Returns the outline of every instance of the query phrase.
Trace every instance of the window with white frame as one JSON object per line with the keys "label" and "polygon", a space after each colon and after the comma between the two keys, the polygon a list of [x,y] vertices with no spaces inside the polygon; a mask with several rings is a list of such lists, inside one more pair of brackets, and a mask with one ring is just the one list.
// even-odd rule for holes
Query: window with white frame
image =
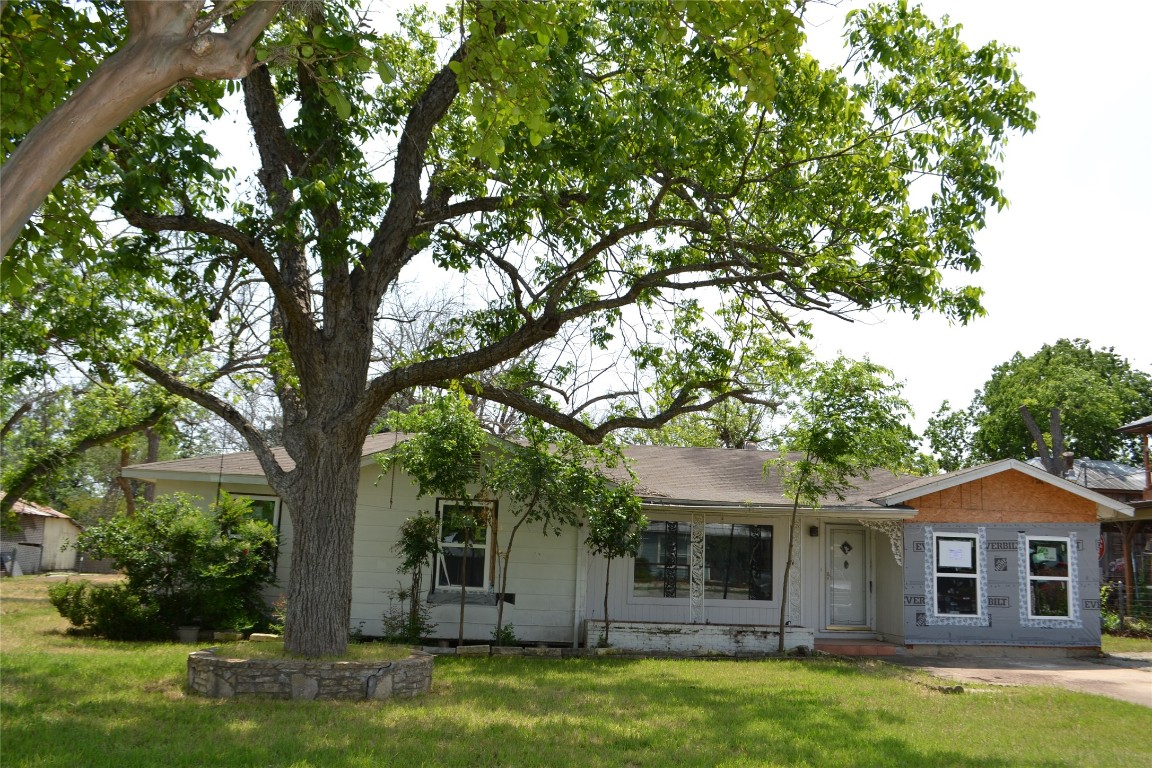
{"label": "window with white frame", "polygon": [[435,588],[460,588],[462,584],[467,588],[488,589],[491,585],[491,526],[495,516],[495,502],[479,502],[468,500],[438,499],[437,512],[440,523],[440,551],[437,557]]}
{"label": "window with white frame", "polygon": [[980,559],[978,555],[978,538],[976,534],[958,533],[934,533],[933,540],[935,569],[934,578],[935,590],[934,613],[938,616],[975,617],[980,615]]}
{"label": "window with white frame", "polygon": [[242,495],[242,497],[250,502],[251,515],[253,519],[265,521],[279,531],[280,525],[280,499],[276,497]]}
{"label": "window with white frame", "polygon": [[1027,550],[1028,609],[1030,618],[1071,618],[1069,558],[1070,554],[1070,539],[1063,537],[1030,537],[1026,538]]}

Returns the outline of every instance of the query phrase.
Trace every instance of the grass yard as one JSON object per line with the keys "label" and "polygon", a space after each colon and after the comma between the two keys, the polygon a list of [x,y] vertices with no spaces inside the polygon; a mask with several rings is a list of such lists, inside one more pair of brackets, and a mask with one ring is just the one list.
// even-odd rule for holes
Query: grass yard
{"label": "grass yard", "polygon": [[71,637],[45,598],[47,579],[25,577],[0,584],[0,714],[3,730],[0,761],[4,768],[271,766],[325,768],[399,766],[959,766],[1005,768],[1012,766],[1133,766],[1147,759],[1145,736],[1152,727],[1152,710],[1118,701],[1051,688],[989,688],[952,696],[936,691],[932,677],[884,665],[823,661],[702,661],[441,657],[436,660],[433,693],[415,701],[375,703],[210,700],[184,694],[186,646],[159,643],[131,644]]}
{"label": "grass yard", "polygon": [[1152,638],[1142,637],[1115,636],[1106,634],[1102,638],[1102,650],[1106,653],[1129,653],[1138,652],[1145,653],[1152,652]]}

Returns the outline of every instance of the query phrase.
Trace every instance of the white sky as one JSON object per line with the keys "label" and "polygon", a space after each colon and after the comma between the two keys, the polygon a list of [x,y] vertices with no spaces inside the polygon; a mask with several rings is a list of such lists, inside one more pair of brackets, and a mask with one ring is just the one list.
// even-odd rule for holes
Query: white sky
{"label": "white sky", "polygon": [[[964,26],[963,40],[974,47],[993,39],[1020,49],[1015,62],[1025,85],[1036,94],[1037,130],[1014,138],[1007,147],[1002,186],[1012,205],[1004,211],[990,214],[987,228],[976,236],[984,267],[966,281],[984,287],[987,316],[965,327],[951,326],[938,317],[913,318],[884,313],[850,324],[825,318],[817,323],[815,344],[821,356],[867,357],[894,370],[916,412],[915,428],[919,431],[943,400],[965,407],[996,366],[1018,351],[1028,355],[1061,338],[1086,338],[1094,348],[1109,346],[1139,369],[1152,373],[1152,329],[1147,303],[1152,292],[1152,248],[1147,230],[1152,218],[1152,68],[1147,35],[1152,26],[1152,1],[1124,0],[1097,5],[1031,0],[922,0],[926,13],[936,19],[946,14]],[[825,64],[832,64],[841,26],[836,20],[808,31],[812,50]],[[819,16],[837,19],[856,3],[844,3],[837,9],[819,9]]]}

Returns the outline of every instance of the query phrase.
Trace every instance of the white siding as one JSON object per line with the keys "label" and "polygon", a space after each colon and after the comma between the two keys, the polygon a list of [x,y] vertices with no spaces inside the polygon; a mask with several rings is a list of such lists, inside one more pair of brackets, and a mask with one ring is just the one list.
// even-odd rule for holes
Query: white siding
{"label": "white siding", "polygon": [[876,589],[876,633],[886,641],[902,643],[904,635],[903,578],[903,569],[893,556],[889,538],[883,532],[873,532],[875,557]]}
{"label": "white siding", "polygon": [[[392,549],[403,521],[420,512],[435,514],[436,498],[428,496],[417,498],[417,488],[401,470],[377,481],[380,471],[372,464],[362,470],[359,486],[353,561],[352,627],[362,626],[364,634],[375,637],[383,632],[382,619],[394,591],[407,586],[408,578],[396,570],[400,562]],[[512,624],[518,639],[531,642],[571,643],[576,623],[572,618],[575,602],[578,532],[567,528],[560,536],[544,535],[539,526],[523,525],[516,535],[511,554],[507,592],[515,595],[515,603],[504,606],[504,624]],[[468,605],[465,612],[465,637],[470,640],[489,640],[496,621],[496,606]],[[288,583],[292,534],[288,509],[281,508],[281,550],[277,572],[279,587],[266,594],[270,602],[281,594]],[[456,639],[460,607],[454,602],[432,606],[431,616],[438,624],[436,638]],[[201,497],[204,508],[217,491],[215,482],[158,482],[158,493],[184,492]],[[514,521],[509,507],[498,499],[499,547],[505,547]],[[222,489],[235,494],[274,495],[265,485],[236,485],[225,483]],[[432,584],[431,567],[424,574],[425,597]],[[494,589],[499,589],[499,568],[493,565]],[[450,600],[454,590],[441,597]]]}

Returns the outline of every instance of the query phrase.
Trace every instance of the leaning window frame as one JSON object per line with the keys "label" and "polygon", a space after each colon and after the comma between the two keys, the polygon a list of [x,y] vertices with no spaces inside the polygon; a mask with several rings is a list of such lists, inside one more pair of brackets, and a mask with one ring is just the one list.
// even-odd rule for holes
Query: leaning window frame
{"label": "leaning window frame", "polygon": [[[932,526],[925,526],[925,605],[925,624],[929,626],[989,626],[990,622],[987,602],[988,582],[986,529],[980,526],[974,531],[934,530]],[[974,578],[976,585],[976,614],[946,614],[938,612],[937,580],[941,577]],[[938,543],[939,538],[969,538],[974,541],[975,574],[939,573],[937,563]]]}
{"label": "leaning window frame", "polygon": [[[443,514],[445,506],[465,506],[489,509],[489,519],[485,527],[483,548],[484,556],[481,585],[468,585],[466,589],[487,592],[494,590],[494,580],[492,555],[497,509],[496,501],[481,501],[469,499],[447,498],[436,498],[436,513],[438,524],[438,548],[435,567],[432,577],[431,591],[461,591],[462,584],[439,584],[439,575],[443,567],[444,573],[449,574],[443,558],[444,535],[443,530]],[[473,544],[471,548],[473,552],[479,545]]]}

